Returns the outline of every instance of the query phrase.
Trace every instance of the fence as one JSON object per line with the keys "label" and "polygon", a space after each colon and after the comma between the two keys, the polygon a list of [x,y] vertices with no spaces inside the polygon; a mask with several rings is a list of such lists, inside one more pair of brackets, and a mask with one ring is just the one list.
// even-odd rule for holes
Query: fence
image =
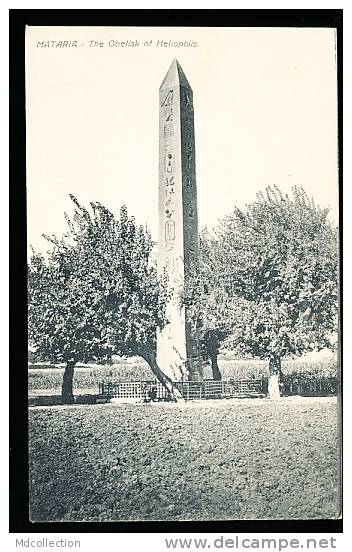
{"label": "fence", "polygon": [[[211,399],[220,398],[265,396],[267,392],[267,380],[263,379],[259,380],[229,380],[217,381],[207,380],[200,382],[193,381],[181,382],[175,382],[175,386],[180,392],[184,399],[189,400],[200,399]],[[155,400],[166,400],[171,398],[167,391],[161,383],[153,381],[138,381],[134,382],[101,382],[99,385],[99,394],[105,396],[134,399],[148,400],[152,398]]]}
{"label": "fence", "polygon": [[160,382],[152,381],[136,381],[132,382],[99,382],[99,395],[121,398],[138,399],[147,399],[152,397],[158,400],[166,400],[169,396],[168,392]]}
{"label": "fence", "polygon": [[206,380],[202,382],[195,382],[191,381],[187,382],[176,382],[175,385],[186,400],[197,399],[206,399],[225,398],[249,396],[264,396],[267,391],[267,382],[263,379],[258,380],[224,380],[218,381]]}
{"label": "fence", "polygon": [[[179,382],[175,382],[175,386],[186,400],[194,400],[245,397],[262,397],[267,395],[268,389],[268,378],[256,379],[229,380],[215,381],[211,380]],[[145,400],[155,400],[159,401],[173,399],[165,388],[160,382],[148,380],[148,381],[116,382],[99,382],[99,394],[106,397],[112,397]],[[336,395],[338,390],[337,378],[333,377],[307,378],[302,376],[290,375],[283,378],[281,391],[283,396],[292,396],[296,395],[307,396],[327,396]]]}

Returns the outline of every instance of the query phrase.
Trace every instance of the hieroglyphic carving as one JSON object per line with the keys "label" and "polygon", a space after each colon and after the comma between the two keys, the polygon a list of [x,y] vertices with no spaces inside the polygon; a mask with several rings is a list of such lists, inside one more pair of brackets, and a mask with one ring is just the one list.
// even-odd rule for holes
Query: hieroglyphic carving
{"label": "hieroglyphic carving", "polygon": [[169,174],[174,172],[174,158],[172,153],[168,153],[166,157],[166,173],[168,173]]}
{"label": "hieroglyphic carving", "polygon": [[194,246],[194,245],[192,242],[193,247],[189,247],[188,252],[189,257],[190,261],[195,261],[196,257],[196,252]]}
{"label": "hieroglyphic carving", "polygon": [[185,104],[187,108],[191,111],[193,111],[193,102],[190,94],[186,91],[185,94]]}
{"label": "hieroglyphic carving", "polygon": [[172,220],[167,220],[165,224],[165,238],[166,242],[172,241],[175,240],[175,222]]}
{"label": "hieroglyphic carving", "polygon": [[171,186],[175,186],[175,182],[174,177],[175,179],[174,175],[170,176],[166,176],[165,183],[165,185],[166,187]]}
{"label": "hieroglyphic carving", "polygon": [[174,97],[173,90],[170,90],[166,96],[166,97],[162,104],[161,103],[161,107],[163,107],[171,105],[174,103]]}
{"label": "hieroglyphic carving", "polygon": [[170,137],[174,136],[174,131],[173,124],[171,123],[166,123],[164,126],[164,137]]}
{"label": "hieroglyphic carving", "polygon": [[191,221],[188,221],[188,223],[186,227],[189,237],[189,241],[192,243],[194,243],[194,235],[193,237],[194,229],[194,224],[191,223]]}
{"label": "hieroglyphic carving", "polygon": [[170,219],[171,219],[174,213],[174,210],[166,209],[165,212],[167,218]]}
{"label": "hieroglyphic carving", "polygon": [[174,275],[174,274],[178,273],[179,265],[179,261],[177,257],[167,257],[165,263],[165,267],[167,271],[170,275]]}
{"label": "hieroglyphic carving", "polygon": [[191,176],[190,175],[186,175],[186,185],[190,190],[193,186],[193,180]]}
{"label": "hieroglyphic carving", "polygon": [[172,122],[173,120],[173,112],[172,108],[171,108],[169,113],[165,120],[167,122]]}
{"label": "hieroglyphic carving", "polygon": [[190,169],[192,165],[193,157],[192,155],[188,153],[186,156],[186,169]]}

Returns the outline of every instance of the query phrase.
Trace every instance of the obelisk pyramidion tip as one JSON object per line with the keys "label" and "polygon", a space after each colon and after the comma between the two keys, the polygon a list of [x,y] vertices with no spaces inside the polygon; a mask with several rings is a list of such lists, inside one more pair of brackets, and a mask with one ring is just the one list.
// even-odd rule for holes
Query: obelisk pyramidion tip
{"label": "obelisk pyramidion tip", "polygon": [[165,88],[169,88],[175,86],[179,86],[186,87],[191,89],[190,85],[185,75],[181,66],[176,58],[174,58],[166,75],[159,89]]}

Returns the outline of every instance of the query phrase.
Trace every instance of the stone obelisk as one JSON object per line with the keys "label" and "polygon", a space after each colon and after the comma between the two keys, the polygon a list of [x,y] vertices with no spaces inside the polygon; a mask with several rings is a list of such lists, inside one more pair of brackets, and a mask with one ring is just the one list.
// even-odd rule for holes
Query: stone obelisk
{"label": "stone obelisk", "polygon": [[186,309],[181,305],[180,296],[192,264],[198,261],[199,247],[195,155],[193,96],[192,90],[178,61],[174,59],[160,87],[159,94],[159,238],[158,269],[160,274],[164,267],[168,275],[168,285],[174,292],[167,306],[166,313],[168,324],[157,335],[157,362],[162,371],[174,381],[202,379],[199,358],[199,346],[196,332],[188,318]]}

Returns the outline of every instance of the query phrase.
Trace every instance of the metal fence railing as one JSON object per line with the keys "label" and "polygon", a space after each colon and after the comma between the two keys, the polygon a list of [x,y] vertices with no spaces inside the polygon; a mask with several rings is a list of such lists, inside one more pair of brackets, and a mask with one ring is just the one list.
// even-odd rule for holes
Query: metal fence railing
{"label": "metal fence railing", "polygon": [[169,393],[161,383],[156,381],[144,381],[122,382],[103,382],[105,381],[99,383],[99,395],[121,398],[155,400],[164,400],[169,397]]}
{"label": "metal fence railing", "polygon": [[233,397],[254,396],[264,396],[267,391],[267,384],[265,380],[259,379],[261,380],[223,380],[219,381],[207,380],[200,382],[189,381],[187,382],[176,382],[175,385],[186,400],[191,399],[229,398]]}
{"label": "metal fence railing", "polygon": [[[174,382],[175,386],[186,400],[194,400],[245,397],[263,397],[267,395],[268,389],[268,377],[259,379],[232,379],[217,381],[211,380]],[[166,400],[172,400],[172,396],[160,382],[149,380],[145,381],[114,382],[104,381],[99,383],[99,395],[106,397],[161,401]],[[336,377],[320,377],[314,378],[295,375],[284,376],[281,388],[281,395],[286,396],[300,395],[305,396],[327,396],[336,395],[338,391],[338,382]]]}
{"label": "metal fence railing", "polygon": [[[267,389],[267,382],[264,378],[260,380],[225,380],[219,381],[207,380],[199,382],[195,381],[177,382],[174,383],[175,387],[179,390],[184,399],[189,400],[199,399],[224,398],[250,396],[265,396]],[[166,389],[160,382],[152,381],[136,381],[132,382],[99,382],[99,394],[103,396],[108,396],[118,398],[122,398],[148,400],[166,400],[172,398]]]}

